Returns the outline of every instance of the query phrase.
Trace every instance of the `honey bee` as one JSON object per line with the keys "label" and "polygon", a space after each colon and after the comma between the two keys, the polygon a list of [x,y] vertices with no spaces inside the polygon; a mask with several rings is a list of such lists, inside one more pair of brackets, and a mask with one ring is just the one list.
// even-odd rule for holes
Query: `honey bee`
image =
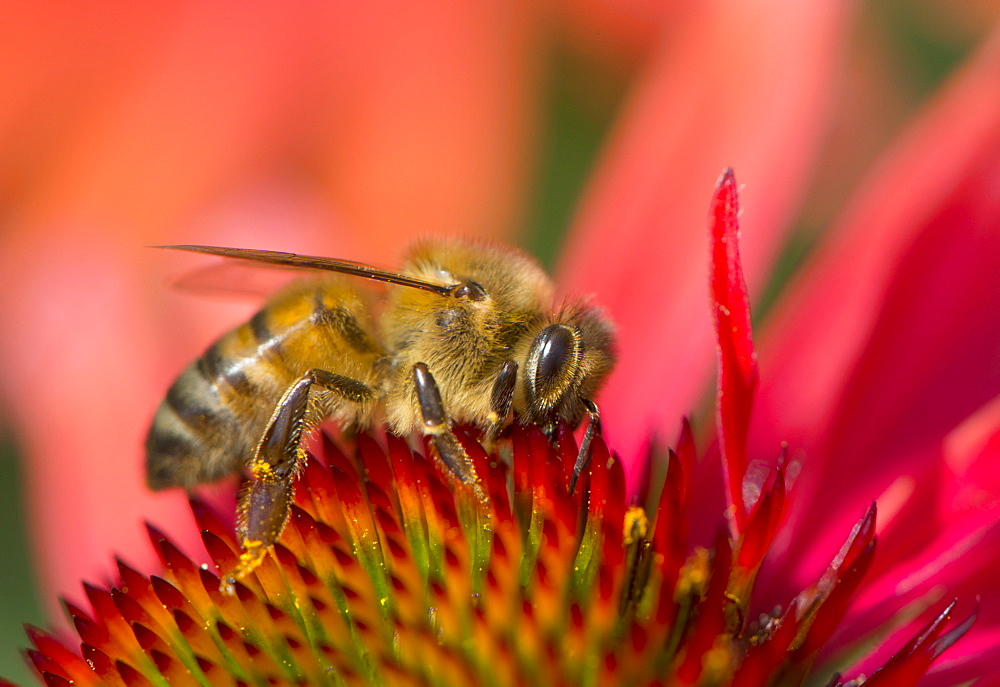
{"label": "honey bee", "polygon": [[[186,245],[167,248],[327,272],[285,287],[247,322],[223,335],[181,373],[158,408],[146,441],[147,482],[150,488],[192,487],[247,469],[253,478],[240,495],[237,533],[243,550],[238,568],[222,581],[225,588],[255,568],[282,532],[289,515],[294,481],[306,458],[302,445],[319,423],[329,418],[346,426],[365,426],[381,415],[394,433],[406,436],[418,431],[428,436],[441,461],[456,478],[482,494],[473,465],[451,428],[457,423],[478,427],[485,442],[492,443],[513,414],[516,422],[536,424],[555,442],[560,421],[574,427],[590,417],[573,473],[572,488],[588,460],[591,441],[600,430],[599,413],[593,397],[614,364],[614,331],[604,312],[581,301],[555,302],[553,283],[532,258],[510,247],[457,240],[437,240],[415,244],[398,273],[348,261],[269,251]],[[353,276],[391,284],[384,303],[349,277]]]}

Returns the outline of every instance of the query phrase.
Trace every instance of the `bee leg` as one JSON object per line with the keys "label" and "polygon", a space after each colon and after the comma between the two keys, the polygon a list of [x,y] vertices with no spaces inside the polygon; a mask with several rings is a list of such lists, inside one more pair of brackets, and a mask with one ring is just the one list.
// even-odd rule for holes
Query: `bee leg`
{"label": "bee leg", "polygon": [[470,485],[480,499],[485,500],[485,496],[471,460],[452,430],[450,421],[445,411],[437,383],[425,363],[416,363],[413,368],[414,381],[423,419],[422,432],[431,438],[443,463],[463,484]]}
{"label": "bee leg", "polygon": [[589,419],[587,428],[582,439],[574,466],[569,488],[570,495],[574,492],[579,477],[589,465],[591,458],[591,445],[595,435],[601,435],[600,413],[597,405],[588,399],[583,399],[583,403],[588,413]]}
{"label": "bee leg", "polygon": [[503,427],[510,413],[516,382],[518,366],[514,360],[508,360],[503,364],[491,391],[490,404],[489,425],[483,435],[483,443],[489,451]]}
{"label": "bee leg", "polygon": [[237,532],[243,549],[238,567],[223,580],[222,590],[232,592],[232,585],[259,565],[267,551],[276,541],[285,527],[290,511],[294,480],[304,464],[305,453],[301,446],[303,439],[327,414],[311,391],[323,390],[339,397],[342,401],[360,405],[374,400],[375,395],[372,389],[359,381],[315,368],[296,380],[284,393],[270,419],[249,466],[254,479],[243,491],[240,496]]}

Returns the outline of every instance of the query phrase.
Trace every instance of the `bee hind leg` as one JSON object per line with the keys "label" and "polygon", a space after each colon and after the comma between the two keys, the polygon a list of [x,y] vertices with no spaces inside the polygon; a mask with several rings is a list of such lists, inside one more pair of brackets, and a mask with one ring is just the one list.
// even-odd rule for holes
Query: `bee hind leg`
{"label": "bee hind leg", "polygon": [[257,568],[266,553],[279,537],[289,517],[294,480],[302,467],[306,455],[301,446],[304,439],[327,414],[311,392],[318,390],[328,392],[343,402],[362,405],[372,402],[376,393],[365,383],[320,369],[314,369],[297,379],[285,392],[274,410],[249,466],[253,479],[240,494],[237,532],[243,551],[236,569],[223,578],[222,590],[232,594],[234,582]]}
{"label": "bee hind leg", "polygon": [[423,420],[422,431],[425,435],[430,437],[443,463],[462,483],[471,487],[480,500],[485,500],[485,495],[471,459],[453,432],[450,420],[446,413],[436,381],[424,363],[416,363],[413,368],[414,381]]}

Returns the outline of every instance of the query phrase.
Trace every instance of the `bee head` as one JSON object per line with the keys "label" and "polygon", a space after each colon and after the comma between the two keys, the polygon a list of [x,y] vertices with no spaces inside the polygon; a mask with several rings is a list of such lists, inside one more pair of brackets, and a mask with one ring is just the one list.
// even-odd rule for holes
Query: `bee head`
{"label": "bee head", "polygon": [[600,309],[575,307],[564,311],[538,332],[530,344],[524,366],[523,378],[526,419],[551,431],[556,421],[563,420],[574,426],[579,423],[586,411],[586,406],[614,365],[614,343],[612,326]]}

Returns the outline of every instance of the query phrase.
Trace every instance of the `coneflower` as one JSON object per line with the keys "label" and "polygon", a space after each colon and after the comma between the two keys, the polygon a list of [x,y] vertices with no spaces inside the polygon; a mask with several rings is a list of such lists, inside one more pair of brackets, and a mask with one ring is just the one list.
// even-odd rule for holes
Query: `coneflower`
{"label": "coneflower", "polygon": [[[661,483],[641,482],[638,495],[627,494],[624,466],[602,440],[594,441],[590,465],[576,485],[571,478],[578,447],[566,427],[555,449],[537,428],[514,426],[498,452],[489,453],[467,433],[458,433],[482,480],[484,499],[440,467],[425,444],[419,452],[399,437],[377,432],[348,440],[323,437],[299,482],[290,524],[261,567],[235,584],[233,595],[220,590],[220,577],[235,567],[240,552],[231,525],[196,498],[191,504],[211,565],[199,565],[152,525],[147,528],[164,570],[149,577],[119,561],[121,584],[110,589],[84,584],[90,608],[64,603],[81,645],[30,627],[28,658],[47,685],[399,684],[428,685],[906,685],[916,683],[938,656],[971,627],[975,612],[953,621],[954,601],[901,609],[891,625],[858,627],[854,637],[907,627],[910,639],[889,647],[892,655],[871,675],[844,674],[870,647],[831,642],[876,555],[876,505],[863,511],[822,574],[805,589],[763,614],[755,604],[754,589],[790,498],[781,448],[767,475],[748,469],[747,428],[758,375],[737,242],[736,183],[728,171],[718,186],[712,207],[712,297],[720,355],[717,425],[725,495],[704,493],[693,477],[702,458],[686,421],[672,449],[650,458],[642,474],[666,474]],[[726,506],[707,524],[700,504],[724,499]],[[698,545],[696,532],[708,529],[716,536]]]}

